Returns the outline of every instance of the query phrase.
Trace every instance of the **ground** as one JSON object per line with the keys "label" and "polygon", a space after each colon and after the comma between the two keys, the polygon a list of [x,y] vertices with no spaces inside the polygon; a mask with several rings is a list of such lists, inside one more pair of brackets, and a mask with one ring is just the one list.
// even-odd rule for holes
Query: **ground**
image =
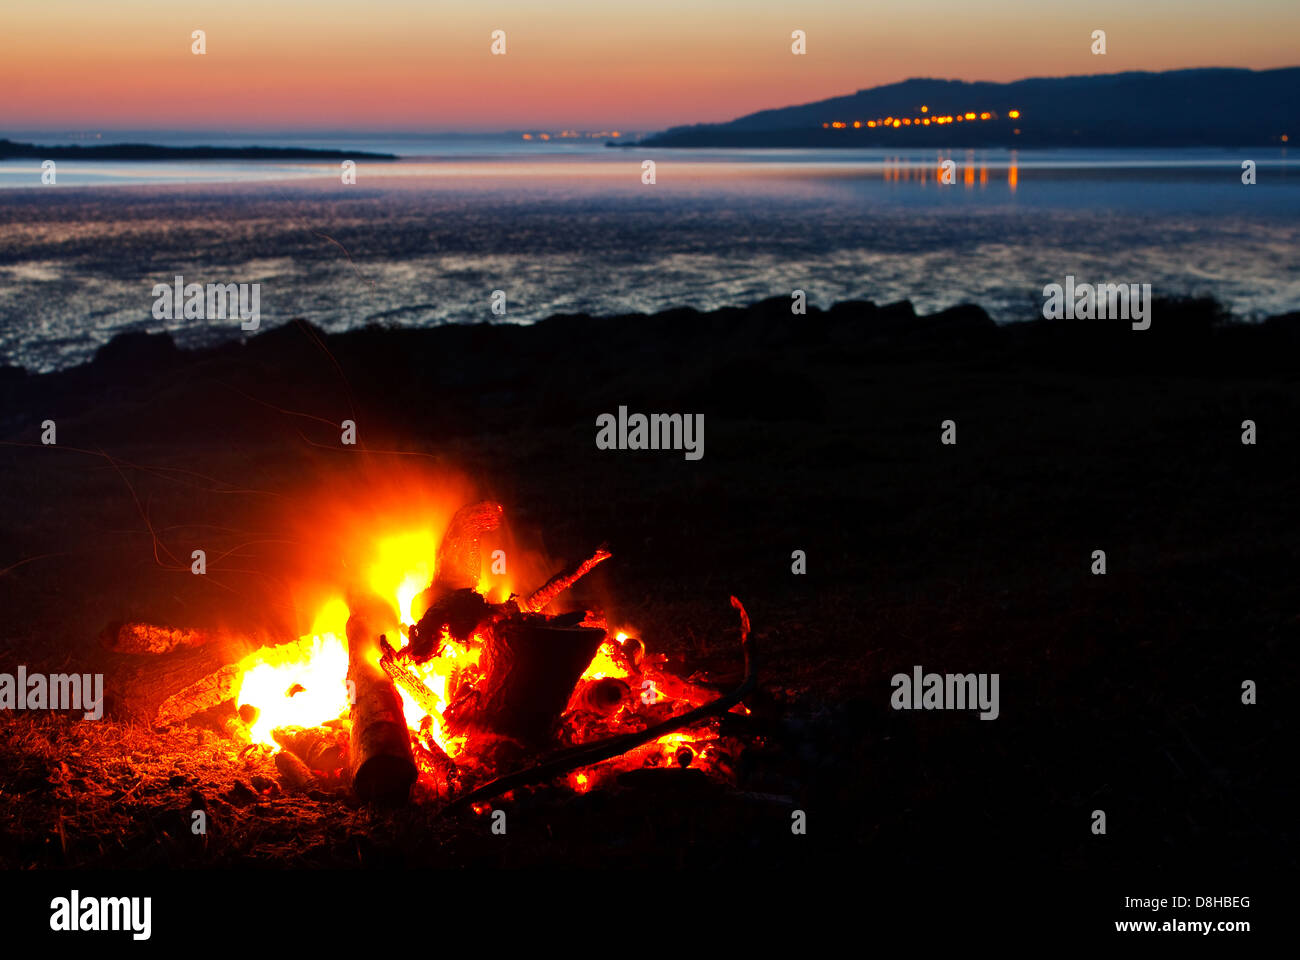
{"label": "ground", "polygon": [[[708,315],[686,310],[644,318],[557,317],[528,329],[495,324],[421,331],[373,329],[326,337],[300,323],[202,354],[180,354],[160,337],[117,340],[91,366],[42,378],[0,370],[0,482],[7,516],[0,532],[0,669],[112,671],[95,637],[118,618],[225,629],[252,637],[297,635],[310,613],[293,585],[316,570],[339,576],[337,556],[301,547],[322,493],[354,505],[360,517],[375,494],[454,474],[470,493],[502,501],[517,539],[543,558],[578,558],[606,540],[614,553],[575,598],[637,625],[650,647],[727,685],[741,672],[730,594],[746,602],[760,646],[762,680],[738,783],[723,785],[669,772],[580,796],[552,789],[512,801],[508,837],[492,837],[482,816],[441,817],[435,803],[373,810],[330,790],[307,796],[279,789],[269,761],[239,757],[216,723],[153,732],[138,724],[27,713],[0,713],[0,862],[13,867],[460,865],[820,866],[850,851],[903,868],[978,863],[989,873],[1210,869],[1248,873],[1294,865],[1294,779],[1282,762],[1300,611],[1295,573],[1297,444],[1296,316],[1249,328],[1225,325],[1212,303],[1157,304],[1147,333],[1099,321],[994,327],[976,307],[918,319],[909,308],[849,304],[796,317],[782,300]],[[924,669],[1000,674],[1001,716],[891,710],[891,675]],[[705,453],[597,450],[595,417],[618,410],[704,413]],[[189,573],[190,548],[200,541],[215,559],[205,578]],[[198,795],[211,818],[205,837],[189,831]],[[360,447],[340,445],[340,422],[357,421]],[[39,443],[44,419],[57,422],[57,447]],[[791,810],[807,812],[808,835],[791,834]],[[1104,839],[1089,829],[1098,808],[1109,818]],[[1242,704],[1244,680],[1258,683],[1258,704]],[[1245,419],[1257,422],[1258,443],[1240,442]],[[807,574],[792,574],[792,551],[806,551]],[[958,443],[941,444],[941,422],[952,419]],[[1106,575],[1091,573],[1096,549],[1106,550]]]}

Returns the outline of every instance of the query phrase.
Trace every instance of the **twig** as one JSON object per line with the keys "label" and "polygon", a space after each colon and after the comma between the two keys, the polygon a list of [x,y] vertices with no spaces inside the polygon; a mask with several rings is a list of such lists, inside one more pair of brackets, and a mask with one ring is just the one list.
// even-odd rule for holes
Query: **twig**
{"label": "twig", "polygon": [[379,663],[382,668],[395,683],[413,697],[422,710],[429,716],[439,716],[437,709],[438,704],[434,695],[423,681],[401,664],[396,658],[396,651],[382,634],[379,641],[382,653]]}
{"label": "twig", "polygon": [[600,563],[612,556],[606,544],[601,544],[593,555],[569,571],[562,571],[554,576],[541,587],[519,603],[520,609],[526,612],[539,612],[549,604],[555,597],[578,581]]}

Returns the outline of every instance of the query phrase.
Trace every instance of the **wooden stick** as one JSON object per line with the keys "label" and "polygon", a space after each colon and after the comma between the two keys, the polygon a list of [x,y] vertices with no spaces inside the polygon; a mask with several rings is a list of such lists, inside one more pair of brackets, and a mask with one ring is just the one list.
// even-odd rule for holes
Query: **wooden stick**
{"label": "wooden stick", "polygon": [[543,609],[562,592],[570,587],[600,563],[612,556],[606,544],[601,544],[593,555],[572,569],[558,573],[539,589],[525,599],[519,602],[520,609],[526,612],[539,612]]}
{"label": "wooden stick", "polygon": [[380,635],[379,644],[382,654],[379,662],[381,667],[394,683],[408,693],[428,716],[437,716],[438,701],[433,693],[423,681],[398,661],[396,651],[388,641],[386,635]]}

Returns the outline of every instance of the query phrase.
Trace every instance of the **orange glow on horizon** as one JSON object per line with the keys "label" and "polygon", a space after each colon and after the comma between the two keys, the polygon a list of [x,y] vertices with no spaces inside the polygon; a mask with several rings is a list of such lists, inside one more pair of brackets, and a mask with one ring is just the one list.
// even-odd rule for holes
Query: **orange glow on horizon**
{"label": "orange glow on horizon", "polygon": [[[958,77],[1004,83],[1036,76],[1070,76],[1098,71],[1097,60],[1074,36],[1070,10],[1049,8],[1026,19],[1019,4],[987,4],[963,30],[934,30],[934,21],[967,12],[952,0],[890,14],[890,37],[865,63],[860,52],[880,34],[871,9],[814,0],[803,9],[817,55],[791,57],[786,15],[777,5],[757,4],[738,19],[734,6],[663,0],[654,19],[619,5],[560,0],[541,11],[523,0],[505,0],[486,13],[481,7],[378,0],[366,5],[320,0],[310,7],[245,0],[195,5],[153,0],[111,5],[100,0],[62,0],[56,5],[6,3],[0,21],[6,52],[0,59],[0,87],[7,92],[0,119],[6,129],[97,130],[471,130],[606,129],[617,124],[623,135],[697,122],[724,122],[754,111],[812,102],[914,77]],[[1228,19],[1208,0],[1189,0],[1180,6],[1178,31],[1136,5],[1107,7],[1107,26],[1129,39],[1105,58],[1105,71],[1179,69],[1220,62],[1228,49],[1236,65],[1265,70],[1294,65],[1294,37],[1300,34],[1300,7],[1261,0],[1242,0],[1245,16]],[[506,56],[490,54],[490,31],[508,32]],[[206,30],[207,52],[191,54],[191,30]]]}

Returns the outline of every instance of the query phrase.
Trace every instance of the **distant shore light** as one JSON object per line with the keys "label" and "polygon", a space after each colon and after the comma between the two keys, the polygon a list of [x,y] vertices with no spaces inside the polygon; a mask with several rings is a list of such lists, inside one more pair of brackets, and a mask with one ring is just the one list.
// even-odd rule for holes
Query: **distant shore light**
{"label": "distant shore light", "polygon": [[[896,118],[892,116],[865,121],[858,120],[822,122],[823,129],[860,129],[864,126],[873,129],[882,127],[898,129],[907,126],[924,126],[949,124],[953,122],[988,121],[999,116],[991,111],[972,112],[953,115],[939,115]],[[1011,119],[1019,119],[1022,113],[1019,109],[1007,110],[1007,116]],[[921,111],[928,114],[929,110],[928,105],[921,105]],[[1282,135],[1283,142],[1287,140],[1286,135]],[[1017,128],[1014,132],[1018,135],[1021,132]]]}

